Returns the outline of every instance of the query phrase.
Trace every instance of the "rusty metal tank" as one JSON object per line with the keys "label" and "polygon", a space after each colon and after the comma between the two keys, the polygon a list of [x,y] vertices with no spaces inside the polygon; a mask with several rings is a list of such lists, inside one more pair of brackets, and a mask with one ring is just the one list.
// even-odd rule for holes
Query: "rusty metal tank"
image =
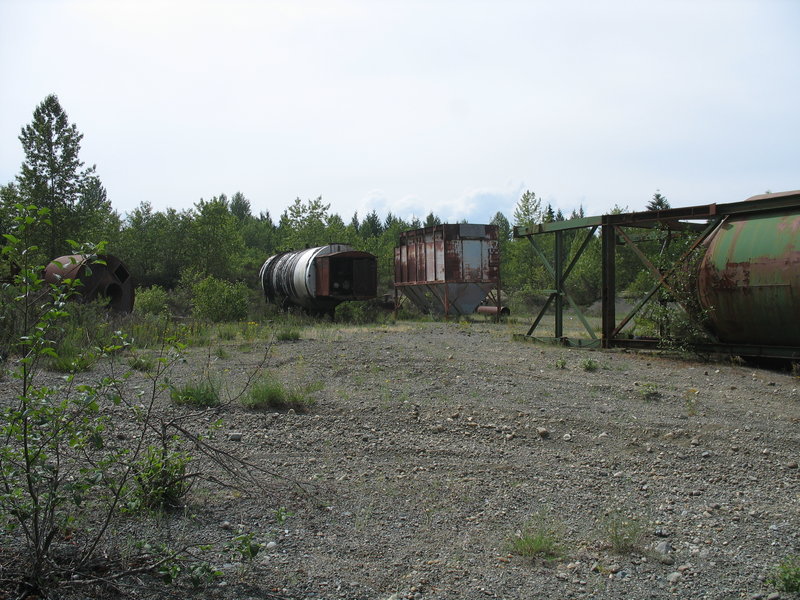
{"label": "rusty metal tank", "polygon": [[97,258],[102,262],[90,262],[85,255],[68,255],[57,258],[46,267],[44,279],[48,283],[53,284],[64,279],[77,279],[81,281],[77,289],[80,301],[85,303],[100,299],[107,299],[109,308],[121,312],[128,313],[133,310],[135,295],[134,285],[127,268],[121,260],[112,255],[101,255]]}
{"label": "rusty metal tank", "polygon": [[330,245],[277,254],[267,259],[260,269],[259,278],[267,301],[286,309],[292,306],[300,307],[311,313],[332,314],[336,306],[345,301],[375,299],[377,292],[377,258],[370,253],[354,250],[351,246],[343,244],[328,244]]}
{"label": "rusty metal tank", "polygon": [[706,310],[715,332],[722,342],[777,346],[800,346],[800,236],[800,213],[795,209],[774,212],[733,216],[723,222],[711,236],[698,271],[698,293],[701,306]]}
{"label": "rusty metal tank", "polygon": [[500,278],[500,265],[498,231],[497,225],[467,224],[442,224],[426,228],[411,230],[401,233],[399,243],[395,250],[395,287],[423,312],[430,312],[442,315],[468,315],[473,313],[485,299],[491,290],[499,288]]}

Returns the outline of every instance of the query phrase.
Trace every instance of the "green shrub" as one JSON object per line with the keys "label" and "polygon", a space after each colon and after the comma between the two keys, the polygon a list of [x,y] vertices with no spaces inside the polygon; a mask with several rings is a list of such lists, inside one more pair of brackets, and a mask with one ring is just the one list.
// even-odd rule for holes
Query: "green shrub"
{"label": "green shrub", "polygon": [[246,319],[249,303],[249,292],[245,284],[241,282],[235,284],[209,276],[192,286],[192,302],[193,314],[199,318],[214,322],[233,321]]}
{"label": "green shrub", "polygon": [[159,315],[169,312],[168,294],[161,286],[155,285],[148,288],[140,288],[136,290],[135,303],[135,311],[145,314]]}
{"label": "green shrub", "polygon": [[769,577],[768,582],[777,589],[789,593],[800,594],[800,555],[791,555],[786,558],[777,565]]}
{"label": "green shrub", "polygon": [[588,372],[594,372],[599,368],[599,364],[594,360],[590,358],[582,360],[581,365],[582,369]]}
{"label": "green shrub", "polygon": [[149,509],[166,509],[180,506],[183,498],[191,487],[192,480],[191,475],[186,471],[191,459],[189,454],[178,450],[167,448],[150,446],[136,466],[134,499],[127,507],[133,510],[142,508]]}

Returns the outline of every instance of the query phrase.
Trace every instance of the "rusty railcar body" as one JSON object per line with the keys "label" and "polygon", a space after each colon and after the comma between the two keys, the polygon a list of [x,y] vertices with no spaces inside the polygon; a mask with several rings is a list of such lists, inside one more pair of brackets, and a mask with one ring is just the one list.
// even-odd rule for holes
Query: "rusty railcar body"
{"label": "rusty railcar body", "polygon": [[343,244],[328,244],[330,245],[277,254],[267,259],[260,269],[259,278],[267,301],[284,309],[298,306],[311,314],[332,314],[338,305],[346,301],[374,299],[377,294],[377,258],[370,253],[354,250],[351,246]]}
{"label": "rusty railcar body", "polygon": [[49,263],[45,270],[44,278],[47,283],[53,284],[65,279],[75,279],[80,280],[80,284],[77,288],[78,298],[83,303],[106,299],[110,308],[119,312],[130,313],[134,308],[135,292],[133,281],[127,268],[121,260],[112,255],[101,255],[97,257],[101,262],[93,262],[83,255],[70,255],[60,257]]}
{"label": "rusty railcar body", "polygon": [[500,264],[498,227],[494,225],[470,224],[443,224],[401,233],[399,243],[395,250],[395,294],[401,293],[423,312],[447,316],[467,315],[475,312],[492,290],[496,290],[499,301],[500,275]]}

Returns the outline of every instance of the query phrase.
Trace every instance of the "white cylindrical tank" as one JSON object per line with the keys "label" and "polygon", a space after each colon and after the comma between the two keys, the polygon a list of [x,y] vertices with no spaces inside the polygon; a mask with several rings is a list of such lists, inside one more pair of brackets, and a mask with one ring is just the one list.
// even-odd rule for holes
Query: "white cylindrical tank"
{"label": "white cylindrical tank", "polygon": [[332,313],[336,306],[344,301],[372,299],[377,295],[377,260],[374,255],[356,250],[346,244],[328,244],[330,245],[277,254],[267,259],[260,269],[259,278],[267,300],[286,309],[292,306],[298,306],[315,313]]}

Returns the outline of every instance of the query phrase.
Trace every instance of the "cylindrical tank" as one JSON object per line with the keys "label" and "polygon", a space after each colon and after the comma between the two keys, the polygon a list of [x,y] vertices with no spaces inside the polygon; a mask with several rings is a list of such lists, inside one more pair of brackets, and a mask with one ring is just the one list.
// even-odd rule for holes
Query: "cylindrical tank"
{"label": "cylindrical tank", "polygon": [[375,298],[377,291],[377,258],[370,253],[353,250],[348,244],[330,244],[325,246],[278,254],[268,258],[260,269],[259,278],[267,300],[285,309],[296,305],[314,313],[331,313],[339,303],[350,300],[363,300]]}
{"label": "cylindrical tank", "polygon": [[111,255],[98,255],[99,262],[89,262],[86,256],[80,255],[69,255],[57,258],[46,267],[44,279],[48,283],[53,284],[64,279],[80,279],[80,286],[76,289],[82,302],[89,302],[99,298],[107,299],[110,308],[121,312],[130,313],[133,309],[135,294],[133,283],[128,270],[121,260]]}
{"label": "cylindrical tank", "polygon": [[780,212],[735,216],[726,221],[712,234],[698,271],[698,293],[701,306],[706,310],[710,321],[721,342],[781,346],[800,346],[800,235],[800,216],[796,209]]}

